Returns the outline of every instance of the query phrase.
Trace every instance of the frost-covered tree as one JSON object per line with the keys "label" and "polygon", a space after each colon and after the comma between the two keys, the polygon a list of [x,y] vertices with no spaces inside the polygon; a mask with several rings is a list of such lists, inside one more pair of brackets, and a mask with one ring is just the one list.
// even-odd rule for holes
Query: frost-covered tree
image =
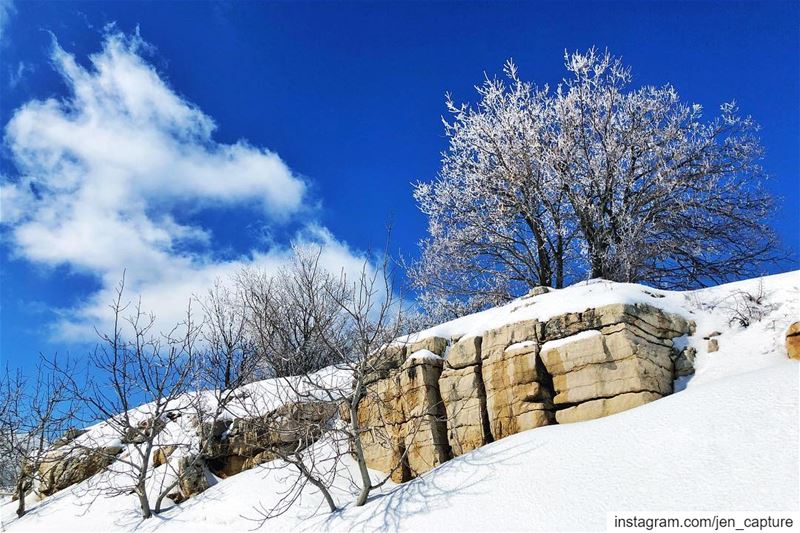
{"label": "frost-covered tree", "polygon": [[420,208],[429,218],[429,238],[422,243],[422,259],[411,268],[411,279],[422,291],[423,306],[445,318],[505,301],[538,285],[563,286],[573,249],[574,225],[568,215],[567,197],[548,161],[553,138],[549,124],[555,110],[546,88],[540,89],[520,79],[514,64],[509,61],[504,70],[508,83],[499,79],[487,79],[477,88],[480,98],[479,106],[456,105],[448,94],[446,104],[452,120],[443,122],[449,143],[438,178],[432,183],[417,183],[414,194]]}
{"label": "frost-covered tree", "polygon": [[505,80],[488,78],[477,88],[480,99],[476,106],[456,105],[448,95],[447,107],[452,119],[443,121],[449,142],[436,180],[415,185],[415,199],[429,219],[429,237],[423,241],[421,259],[411,267],[410,278],[421,293],[423,307],[443,318],[503,302],[537,285],[559,286],[584,277],[599,277],[620,281],[643,281],[663,287],[690,287],[724,280],[757,267],[760,262],[775,255],[775,236],[763,221],[774,203],[760,185],[765,175],[758,163],[763,151],[756,134],[757,126],[750,117],[741,117],[734,103],[722,104],[720,116],[704,122],[701,106],[685,104],[672,86],[631,88],[631,71],[610,53],[593,50],[564,55],[568,76],[554,91],[521,80],[512,61],[504,67]]}
{"label": "frost-covered tree", "polygon": [[756,135],[758,127],[750,116],[741,117],[734,102],[722,104],[720,116],[704,122],[701,105],[683,103],[673,86],[631,88],[631,72],[619,59],[593,49],[585,53],[566,54],[566,66],[570,74],[553,97],[556,114],[552,126],[555,139],[548,161],[568,196],[575,222],[579,226],[590,276],[622,281],[645,281],[661,287],[691,287],[710,282],[720,282],[747,273],[775,254],[776,239],[764,221],[774,202],[760,185],[765,175],[758,162],[764,152]]}

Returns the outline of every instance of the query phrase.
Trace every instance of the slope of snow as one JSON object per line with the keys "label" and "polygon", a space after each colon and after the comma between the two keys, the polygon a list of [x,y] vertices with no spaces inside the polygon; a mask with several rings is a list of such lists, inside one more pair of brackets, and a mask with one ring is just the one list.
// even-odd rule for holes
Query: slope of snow
{"label": "slope of snow", "polygon": [[[677,341],[697,348],[696,373],[681,392],[624,413],[584,423],[549,426],[514,435],[454,459],[415,480],[399,486],[388,483],[362,508],[351,507],[356,469],[351,460],[339,465],[333,494],[344,510],[329,514],[318,491],[308,487],[299,503],[286,513],[262,524],[262,531],[306,530],[369,531],[605,530],[608,512],[675,511],[798,511],[800,499],[800,407],[800,364],[785,357],[784,334],[789,323],[800,319],[800,271],[691,292],[658,291],[636,285],[595,282],[516,301],[503,307],[466,317],[418,334],[452,336],[479,332],[506,321],[548,316],[614,302],[646,302],[696,321],[697,335]],[[196,531],[249,530],[259,525],[257,506],[271,507],[292,480],[293,473],[276,461],[221,481],[201,494],[149,520],[139,520],[135,496],[108,498],[86,492],[85,482],[46,499],[20,520],[14,519],[12,502],[0,507],[8,531],[132,531]],[[745,328],[730,320],[742,291],[765,294],[762,317]],[[709,353],[704,336],[718,331],[719,351]],[[329,456],[332,444],[323,440],[316,445],[317,458]]]}

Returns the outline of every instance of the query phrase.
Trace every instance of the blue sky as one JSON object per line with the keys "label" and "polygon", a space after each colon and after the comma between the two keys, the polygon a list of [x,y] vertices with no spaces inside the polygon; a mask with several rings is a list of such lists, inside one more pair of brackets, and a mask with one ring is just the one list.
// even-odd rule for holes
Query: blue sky
{"label": "blue sky", "polygon": [[[328,263],[354,268],[371,248],[383,245],[387,223],[393,225],[392,251],[414,258],[426,222],[413,203],[410,183],[434,177],[445,142],[441,120],[446,90],[458,101],[474,101],[474,87],[486,73],[498,74],[505,59],[514,58],[524,79],[555,85],[563,76],[563,51],[606,46],[633,68],[634,84],[673,84],[685,100],[700,103],[710,112],[732,98],[761,124],[771,191],[786,199],[771,221],[794,256],[800,249],[796,200],[800,194],[798,152],[800,14],[797,2],[413,3],[10,2],[0,0],[0,123],[4,130],[0,167],[3,180],[0,289],[2,358],[23,365],[37,352],[80,351],[124,267],[132,288],[145,294],[145,305],[169,317],[184,305],[187,292],[202,291],[204,282],[246,265],[273,266],[281,261],[291,240],[322,242]],[[33,176],[47,176],[47,190],[29,186]]]}

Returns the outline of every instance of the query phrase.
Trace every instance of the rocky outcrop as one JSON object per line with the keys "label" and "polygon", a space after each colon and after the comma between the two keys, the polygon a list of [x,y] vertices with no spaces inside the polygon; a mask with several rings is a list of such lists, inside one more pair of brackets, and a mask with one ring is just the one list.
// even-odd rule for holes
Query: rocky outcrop
{"label": "rocky outcrop", "polygon": [[537,341],[539,322],[531,320],[506,325],[485,333],[482,354],[482,370],[491,435],[496,440],[525,430],[547,425],[553,421],[552,387],[548,376],[541,363],[539,356],[539,345]]}
{"label": "rocky outcrop", "polygon": [[673,361],[674,369],[673,374],[675,379],[687,376],[694,374],[695,369],[694,365],[696,354],[696,349],[692,347],[685,347],[679,352],[673,351]]}
{"label": "rocky outcrop", "polygon": [[[492,441],[523,431],[551,424],[579,422],[617,413],[656,400],[672,392],[674,378],[693,373],[694,349],[675,350],[672,339],[691,333],[694,324],[649,305],[614,304],[578,313],[563,314],[544,321],[524,320],[488,330],[480,336],[467,336],[448,342],[437,336],[397,348],[374,363],[366,394],[358,411],[366,460],[369,467],[392,474],[394,481],[404,481],[433,468],[453,455],[460,455]],[[446,362],[435,356],[446,356]]]}
{"label": "rocky outcrop", "polygon": [[149,433],[158,434],[166,427],[166,421],[160,418],[152,418],[150,419],[142,420],[134,427],[127,428],[121,441],[126,444],[141,444],[147,441]]}
{"label": "rocky outcrop", "polygon": [[578,323],[569,314],[549,321],[544,328],[545,334],[570,333],[570,336],[546,342],[542,345],[542,360],[548,372],[552,375],[557,423],[567,423],[601,417],[638,406],[671,393],[675,376],[675,355],[672,339],[689,332],[689,324],[681,318],[644,305],[613,305],[581,313],[587,327],[576,333]]}
{"label": "rocky outcrop", "polygon": [[307,401],[286,404],[263,417],[238,418],[231,421],[219,420],[201,425],[198,430],[210,435],[211,439],[203,458],[210,471],[219,477],[224,478],[234,475],[280,456],[281,452],[307,447],[320,437],[325,427],[336,411],[336,403]]}
{"label": "rocky outcrop", "polygon": [[439,380],[439,387],[446,412],[449,444],[453,454],[457,456],[472,450],[492,441],[489,423],[485,389],[482,376],[481,357],[482,336],[471,336],[459,340],[451,346]]}
{"label": "rocky outcrop", "polygon": [[606,416],[637,407],[661,398],[660,393],[646,392],[639,392],[625,393],[609,398],[603,398],[584,402],[574,406],[559,410],[556,418],[560,424],[590,420]]}
{"label": "rocky outcrop", "polygon": [[48,452],[38,466],[39,483],[37,491],[41,496],[48,496],[87,479],[100,472],[113,462],[122,449],[118,446],[90,449],[63,445]]}
{"label": "rocky outcrop", "polygon": [[[411,355],[398,367],[389,371],[387,377],[373,381],[367,385],[366,395],[358,406],[358,425],[363,429],[360,438],[368,466],[391,474],[395,481],[406,481],[448,460],[451,455],[448,441],[445,410],[439,390],[439,382],[444,362],[441,357],[447,345],[447,340],[433,337],[405,347]],[[393,352],[403,354],[405,350],[395,348]],[[395,362],[399,362],[399,356],[393,355]]]}
{"label": "rocky outcrop", "polygon": [[787,354],[790,359],[800,360],[800,322],[793,322],[788,329],[786,333],[786,344]]}
{"label": "rocky outcrop", "polygon": [[168,495],[176,504],[181,502],[208,489],[210,485],[204,460],[196,455],[188,455],[180,458],[178,464],[179,490]]}
{"label": "rocky outcrop", "polygon": [[64,434],[53,442],[52,447],[54,449],[64,446],[72,442],[77,438],[82,435],[86,434],[88,430],[82,429],[73,428],[69,428]]}

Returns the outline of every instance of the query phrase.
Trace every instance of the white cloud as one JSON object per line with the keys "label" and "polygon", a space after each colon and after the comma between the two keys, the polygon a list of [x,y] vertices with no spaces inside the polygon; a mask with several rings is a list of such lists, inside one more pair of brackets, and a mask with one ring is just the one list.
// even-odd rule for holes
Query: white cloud
{"label": "white cloud", "polygon": [[55,42],[51,60],[69,88],[68,98],[29,101],[15,112],[5,129],[5,142],[20,173],[19,179],[2,185],[0,221],[9,228],[15,255],[45,265],[67,265],[77,271],[93,274],[102,282],[102,290],[87,296],[58,327],[58,334],[76,339],[92,333],[92,325],[104,319],[112,290],[126,268],[128,289],[142,294],[144,304],[166,320],[179,319],[191,294],[204,290],[216,277],[223,277],[248,265],[273,268],[287,258],[289,243],[277,244],[268,250],[254,249],[235,260],[218,261],[210,246],[210,229],[175,220],[179,206],[249,209],[266,223],[279,225],[301,214],[312,222],[294,238],[299,242],[314,242],[324,246],[323,261],[331,268],[357,269],[364,259],[308,218],[306,185],[274,152],[245,143],[223,144],[213,140],[214,120],[177,94],[140,55],[146,45],[138,35],[128,36],[116,32],[107,34],[101,51],[91,56],[87,69]]}
{"label": "white cloud", "polygon": [[12,15],[16,10],[15,9],[13,0],[0,0],[0,43],[5,36],[5,29],[9,22],[9,20]]}

